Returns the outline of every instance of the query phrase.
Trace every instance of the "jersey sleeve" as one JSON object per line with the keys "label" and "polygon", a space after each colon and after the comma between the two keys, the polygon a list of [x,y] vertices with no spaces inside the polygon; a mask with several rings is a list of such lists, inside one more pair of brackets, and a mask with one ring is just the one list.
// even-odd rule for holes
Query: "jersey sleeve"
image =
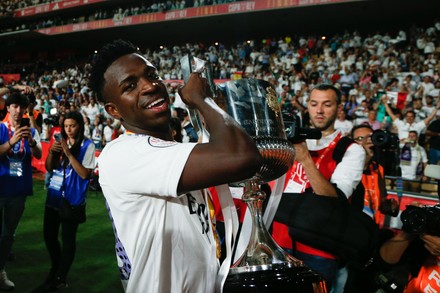
{"label": "jersey sleeve", "polygon": [[96,167],[95,156],[95,149],[96,149],[94,144],[93,142],[88,145],[86,152],[82,161],[82,165],[86,168],[89,169],[93,169]]}

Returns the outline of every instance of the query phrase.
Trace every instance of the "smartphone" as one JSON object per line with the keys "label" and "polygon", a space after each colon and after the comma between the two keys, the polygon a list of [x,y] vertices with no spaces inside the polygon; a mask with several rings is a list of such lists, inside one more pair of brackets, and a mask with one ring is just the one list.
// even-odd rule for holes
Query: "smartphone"
{"label": "smartphone", "polygon": [[60,142],[62,138],[62,134],[60,133],[56,133],[58,134],[54,134],[54,137],[55,141]]}
{"label": "smartphone", "polygon": [[28,118],[22,118],[20,123],[20,127],[26,126],[30,127],[30,119]]}

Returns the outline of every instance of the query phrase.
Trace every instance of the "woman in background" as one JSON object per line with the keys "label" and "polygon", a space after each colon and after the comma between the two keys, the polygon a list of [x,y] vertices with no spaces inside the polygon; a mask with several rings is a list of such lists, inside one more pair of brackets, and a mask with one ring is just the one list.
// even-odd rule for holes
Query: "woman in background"
{"label": "woman in background", "polygon": [[[46,160],[46,169],[53,172],[48,190],[44,215],[44,238],[51,260],[51,267],[50,272],[45,282],[33,292],[52,292],[67,287],[66,278],[74,259],[76,248],[76,235],[79,224],[85,222],[85,215],[86,193],[88,188],[90,175],[95,165],[95,145],[91,140],[84,137],[84,120],[82,114],[78,112],[68,112],[62,124],[61,135],[57,137],[51,147]],[[64,215],[65,207],[70,211],[69,206],[80,213],[72,212],[80,217]],[[61,243],[58,238],[61,227]]]}

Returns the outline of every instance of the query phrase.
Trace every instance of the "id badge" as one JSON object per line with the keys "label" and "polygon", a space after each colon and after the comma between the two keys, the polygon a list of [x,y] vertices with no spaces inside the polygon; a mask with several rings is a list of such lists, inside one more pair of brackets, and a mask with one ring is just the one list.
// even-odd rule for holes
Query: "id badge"
{"label": "id badge", "polygon": [[61,190],[61,189],[63,182],[63,176],[62,172],[58,171],[59,170],[54,170],[50,181],[49,188],[57,191]]}
{"label": "id badge", "polygon": [[15,177],[22,177],[23,175],[23,165],[22,161],[18,160],[10,159],[10,176]]}

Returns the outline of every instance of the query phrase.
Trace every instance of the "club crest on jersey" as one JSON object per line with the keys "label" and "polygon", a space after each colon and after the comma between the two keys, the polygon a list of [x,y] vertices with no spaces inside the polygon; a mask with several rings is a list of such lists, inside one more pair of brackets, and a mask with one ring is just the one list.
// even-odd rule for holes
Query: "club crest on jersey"
{"label": "club crest on jersey", "polygon": [[162,140],[158,138],[153,137],[149,137],[148,141],[149,143],[152,147],[156,147],[160,148],[167,147],[177,144],[177,142],[173,141],[168,141]]}

